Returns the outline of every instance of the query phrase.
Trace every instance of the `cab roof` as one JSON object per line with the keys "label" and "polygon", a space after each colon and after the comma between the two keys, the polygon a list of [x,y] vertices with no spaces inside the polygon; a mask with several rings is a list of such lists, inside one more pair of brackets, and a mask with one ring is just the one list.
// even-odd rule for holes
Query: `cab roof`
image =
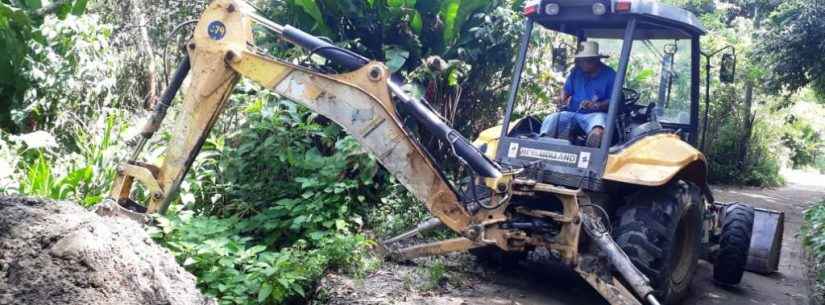
{"label": "cab roof", "polygon": [[[570,0],[540,0],[540,8],[536,14],[530,15],[536,22],[548,29],[573,35],[595,38],[622,39],[627,25],[631,17],[636,17],[638,21],[634,39],[688,39],[704,35],[706,31],[697,17],[692,13],[684,9],[650,0],[598,0],[592,1]],[[607,12],[601,16],[594,14],[592,5],[600,2],[607,6]],[[547,15],[544,10],[548,4],[558,3],[558,13],[554,15]],[[625,8],[621,11],[617,10],[617,5]],[[626,9],[628,2],[631,8]]]}

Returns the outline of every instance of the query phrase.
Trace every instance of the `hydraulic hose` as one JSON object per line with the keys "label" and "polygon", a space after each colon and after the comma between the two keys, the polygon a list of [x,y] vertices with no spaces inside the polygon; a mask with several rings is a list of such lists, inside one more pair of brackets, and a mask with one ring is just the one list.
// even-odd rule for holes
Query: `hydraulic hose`
{"label": "hydraulic hose", "polygon": [[146,143],[160,127],[167,114],[168,110],[189,72],[191,67],[189,57],[185,56],[176,71],[171,81],[165,89],[161,98],[155,108],[151,116],[144,126],[141,133],[141,139],[129,160],[136,161]]}
{"label": "hydraulic hose", "polygon": [[313,53],[323,57],[349,70],[356,70],[366,65],[370,60],[352,51],[338,47],[317,37],[302,31],[289,25],[283,26],[281,34],[284,39]]}
{"label": "hydraulic hose", "polygon": [[[412,115],[423,127],[446,143],[450,145],[457,156],[463,160],[475,171],[480,175],[485,177],[496,178],[502,175],[499,166],[489,159],[458,132],[449,126],[432,111],[422,100],[411,97],[404,92],[398,84],[391,80],[388,83],[389,88],[405,105]],[[281,37],[294,44],[321,56],[349,70],[356,70],[368,64],[368,59],[354,52],[341,48],[310,34],[288,25],[278,27],[272,26],[279,29]]]}

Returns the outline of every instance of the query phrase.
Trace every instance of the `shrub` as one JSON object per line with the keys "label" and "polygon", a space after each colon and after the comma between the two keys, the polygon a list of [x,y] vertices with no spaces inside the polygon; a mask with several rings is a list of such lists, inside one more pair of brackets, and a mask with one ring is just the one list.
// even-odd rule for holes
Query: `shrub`
{"label": "shrub", "polygon": [[200,181],[189,181],[196,184],[196,199],[192,208],[200,213],[213,215],[246,217],[272,215],[286,219],[295,219],[285,228],[274,228],[270,230],[287,229],[300,231],[332,228],[336,225],[327,221],[362,212],[368,201],[378,201],[378,190],[374,182],[378,169],[377,162],[358,146],[357,142],[329,121],[290,101],[283,100],[267,92],[263,92],[250,98],[250,103],[244,108],[245,120],[237,130],[228,136],[219,135],[212,138],[192,176]]}
{"label": "shrub", "polygon": [[784,128],[785,134],[781,137],[784,144],[791,149],[791,153],[790,160],[794,168],[801,168],[807,166],[817,166],[817,155],[822,153],[823,147],[825,147],[825,141],[823,141],[821,136],[810,122],[791,116]]}
{"label": "shrub", "polygon": [[180,263],[197,277],[199,286],[204,293],[219,299],[220,304],[279,304],[307,297],[307,289],[329,268],[350,268],[363,265],[365,250],[369,243],[362,235],[352,235],[339,232],[325,232],[311,235],[311,240],[300,240],[288,247],[279,248],[262,243],[260,238],[256,238],[244,233],[248,227],[265,227],[268,223],[261,223],[259,219],[218,218],[211,216],[193,216],[191,212],[185,212],[166,218],[159,218],[160,228],[153,234],[158,241],[170,249]]}
{"label": "shrub", "polygon": [[325,271],[331,268],[359,273],[372,264],[366,256],[366,249],[371,243],[365,236],[354,233],[362,227],[366,210],[386,194],[385,185],[386,175],[381,175],[377,162],[337,126],[305,108],[265,91],[259,91],[243,84],[232,99],[248,103],[233,109],[239,109],[241,120],[222,123],[228,132],[218,132],[207,141],[182,190],[185,211],[161,220],[161,229],[155,237],[171,249],[181,263],[198,278],[200,285],[205,292],[218,298],[222,304],[279,304],[306,298],[308,290]]}
{"label": "shrub", "polygon": [[379,236],[391,236],[402,232],[411,228],[417,224],[431,216],[424,205],[419,201],[400,184],[392,178],[386,185],[386,195],[380,198],[380,203],[369,210],[367,221],[367,226],[373,230]]}
{"label": "shrub", "polygon": [[108,40],[112,30],[111,26],[100,22],[99,17],[93,13],[80,16],[69,15],[63,20],[51,16],[44,18],[43,23],[37,30],[39,39],[28,41],[25,73],[17,77],[28,84],[23,96],[10,103],[7,114],[0,114],[0,118],[7,117],[10,121],[0,121],[0,126],[12,131],[25,132],[36,130],[59,128],[81,128],[89,118],[94,118],[119,102],[117,94],[117,84],[111,76],[120,65],[114,49],[109,47]]}
{"label": "shrub", "polygon": [[118,121],[120,116],[116,115],[101,117],[99,124],[103,127],[100,133],[89,132],[81,129],[72,132],[70,145],[78,147],[78,152],[69,152],[55,149],[58,143],[50,133],[42,131],[16,136],[7,136],[7,140],[0,143],[0,151],[4,150],[10,153],[4,157],[0,154],[0,162],[12,170],[8,173],[4,173],[5,177],[0,176],[0,183],[5,179],[12,180],[0,184],[0,193],[18,193],[60,200],[71,200],[87,207],[100,202],[109,190],[116,174],[116,162],[124,152],[124,146],[116,145],[123,130],[123,124]]}
{"label": "shrub", "polygon": [[[712,183],[729,184],[739,184],[768,187],[783,185],[784,181],[779,173],[780,167],[777,151],[780,143],[780,133],[775,125],[777,119],[774,113],[762,113],[753,119],[751,135],[743,144],[742,140],[744,131],[741,105],[737,105],[735,94],[731,92],[732,88],[725,88],[717,97],[717,102],[712,105],[714,116],[710,117],[706,153],[709,164],[709,177]],[[740,153],[741,145],[747,145],[745,159],[742,159]]]}
{"label": "shrub", "polygon": [[814,288],[814,297],[816,301],[810,302],[813,304],[821,304],[822,301],[825,301],[825,199],[805,211],[803,215],[804,221],[801,232],[803,236],[803,242],[808,249],[814,261],[813,269],[816,275],[816,284]]}

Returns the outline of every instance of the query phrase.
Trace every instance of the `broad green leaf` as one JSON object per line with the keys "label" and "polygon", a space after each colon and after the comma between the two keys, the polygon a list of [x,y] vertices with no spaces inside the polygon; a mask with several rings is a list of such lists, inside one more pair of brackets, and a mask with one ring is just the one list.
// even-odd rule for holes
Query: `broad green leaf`
{"label": "broad green leaf", "polygon": [[270,295],[271,294],[273,289],[271,285],[268,283],[264,283],[258,293],[257,300],[260,303],[264,303]]}
{"label": "broad green leaf", "polygon": [[335,221],[335,226],[338,231],[345,231],[348,227],[348,225],[346,221],[341,219],[339,219]]}
{"label": "broad green leaf", "polygon": [[301,297],[306,297],[306,295],[303,287],[299,285],[295,285],[293,288],[294,291],[298,293]]}
{"label": "broad green leaf", "polygon": [[646,81],[655,74],[653,70],[649,68],[645,68],[647,69],[642,69],[634,78],[634,82],[637,83],[641,83]]}
{"label": "broad green leaf", "polygon": [[409,51],[393,46],[385,49],[385,56],[387,59],[386,64],[392,73],[399,71],[404,65],[409,57],[410,53]]}
{"label": "broad green leaf", "polygon": [[295,4],[301,7],[303,11],[312,17],[316,24],[317,28],[326,33],[330,33],[331,32],[324,19],[321,11],[318,6],[314,0],[295,0]]}
{"label": "broad green leaf", "polygon": [[55,15],[60,19],[65,19],[73,10],[73,4],[70,2],[66,2],[68,3],[63,4],[55,11]]}
{"label": "broad green leaf", "polygon": [[72,9],[72,14],[76,15],[80,15],[84,13],[86,11],[88,0],[77,0],[73,6]]}
{"label": "broad green leaf", "polygon": [[445,2],[440,13],[441,18],[444,23],[444,27],[442,33],[444,41],[448,44],[455,38],[457,30],[456,27],[457,19],[460,7],[461,0],[449,0]]}
{"label": "broad green leaf", "polygon": [[459,85],[459,80],[462,75],[461,71],[458,68],[454,67],[449,70],[447,77],[449,86],[455,87]]}
{"label": "broad green leaf", "polygon": [[421,15],[420,12],[416,11],[411,21],[410,25],[411,27],[415,33],[420,35],[423,28],[423,20]]}
{"label": "broad green leaf", "polygon": [[473,13],[491,3],[487,0],[448,0],[443,3],[439,14],[444,22],[443,34],[444,42],[448,45],[458,38],[460,32],[464,24],[470,17]]}
{"label": "broad green leaf", "polygon": [[30,9],[34,10],[42,8],[42,2],[39,0],[25,0],[24,3],[27,8]]}
{"label": "broad green leaf", "polygon": [[249,255],[255,255],[262,252],[266,250],[267,247],[264,245],[257,245],[248,249],[247,251]]}

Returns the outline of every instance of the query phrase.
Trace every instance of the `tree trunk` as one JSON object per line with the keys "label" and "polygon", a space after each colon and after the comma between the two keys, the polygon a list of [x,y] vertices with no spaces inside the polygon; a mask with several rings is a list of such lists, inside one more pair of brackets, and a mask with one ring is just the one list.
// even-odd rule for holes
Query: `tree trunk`
{"label": "tree trunk", "polygon": [[154,57],[154,52],[151,43],[147,28],[147,23],[144,17],[144,9],[141,5],[141,1],[135,0],[131,0],[131,14],[137,24],[138,30],[138,43],[139,51],[142,55],[144,61],[146,82],[146,92],[144,100],[144,108],[151,110],[155,105],[158,98],[157,87],[157,76],[156,65]]}
{"label": "tree trunk", "polygon": [[753,81],[748,80],[745,85],[745,103],[743,121],[743,128],[738,147],[738,159],[743,170],[746,173],[748,165],[747,158],[747,154],[751,137],[753,121],[754,121],[754,117],[752,113],[753,95],[754,86]]}

